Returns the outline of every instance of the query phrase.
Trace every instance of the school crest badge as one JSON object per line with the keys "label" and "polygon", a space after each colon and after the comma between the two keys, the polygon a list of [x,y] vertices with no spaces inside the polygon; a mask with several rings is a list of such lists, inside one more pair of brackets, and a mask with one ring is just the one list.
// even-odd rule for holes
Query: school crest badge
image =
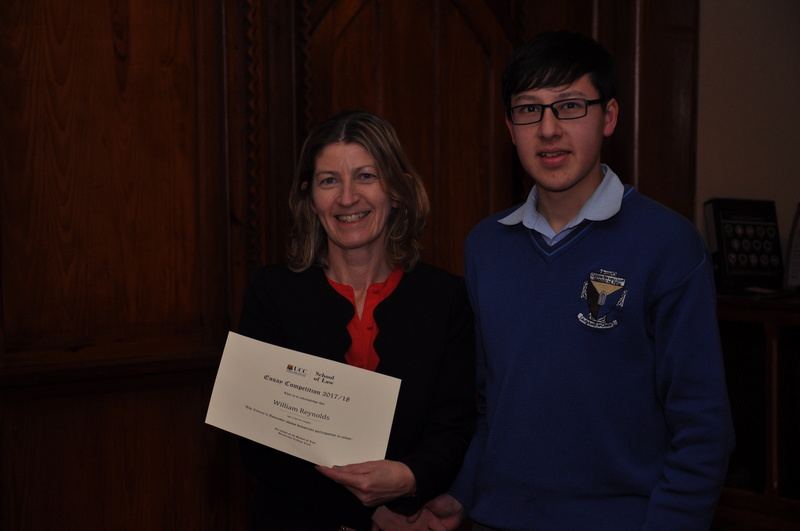
{"label": "school crest badge", "polygon": [[619,277],[615,271],[601,269],[597,272],[591,272],[588,280],[584,282],[580,298],[587,301],[588,307],[588,312],[578,314],[577,318],[585,325],[597,329],[609,329],[619,325],[615,315],[624,305],[627,289],[625,289],[626,279]]}

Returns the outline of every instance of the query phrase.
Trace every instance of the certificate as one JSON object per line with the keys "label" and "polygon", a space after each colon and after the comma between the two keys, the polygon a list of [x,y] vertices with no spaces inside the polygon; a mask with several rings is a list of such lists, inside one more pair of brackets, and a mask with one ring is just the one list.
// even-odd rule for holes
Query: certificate
{"label": "certificate", "polygon": [[384,459],[400,386],[399,379],[276,346],[230,332],[223,353],[207,413],[206,423],[316,464],[326,466],[342,465]]}

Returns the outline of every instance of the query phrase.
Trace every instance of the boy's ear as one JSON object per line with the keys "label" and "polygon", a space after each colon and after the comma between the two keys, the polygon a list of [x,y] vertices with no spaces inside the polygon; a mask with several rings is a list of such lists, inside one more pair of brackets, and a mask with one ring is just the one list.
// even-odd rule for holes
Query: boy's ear
{"label": "boy's ear", "polygon": [[512,143],[516,146],[516,143],[514,133],[514,125],[511,121],[509,116],[507,112],[505,115],[505,122],[510,134]]}
{"label": "boy's ear", "polygon": [[604,136],[608,137],[612,135],[615,129],[617,122],[619,110],[618,102],[614,97],[606,103],[605,116],[605,120],[603,132]]}

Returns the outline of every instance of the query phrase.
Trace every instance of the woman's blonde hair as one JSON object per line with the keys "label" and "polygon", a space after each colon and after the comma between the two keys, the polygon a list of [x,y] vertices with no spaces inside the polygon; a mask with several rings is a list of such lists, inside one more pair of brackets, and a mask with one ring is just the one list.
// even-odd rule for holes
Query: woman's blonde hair
{"label": "woman's blonde hair", "polygon": [[421,179],[407,157],[391,124],[380,116],[364,111],[347,111],[326,119],[313,130],[304,143],[290,192],[289,203],[293,224],[289,240],[288,255],[288,266],[295,271],[302,271],[313,265],[328,267],[328,245],[327,236],[311,206],[312,179],[314,175],[317,158],[326,146],[337,143],[357,144],[364,148],[375,161],[383,189],[396,204],[387,220],[386,259],[391,266],[410,271],[418,261],[421,247],[420,238],[429,210],[429,200]]}

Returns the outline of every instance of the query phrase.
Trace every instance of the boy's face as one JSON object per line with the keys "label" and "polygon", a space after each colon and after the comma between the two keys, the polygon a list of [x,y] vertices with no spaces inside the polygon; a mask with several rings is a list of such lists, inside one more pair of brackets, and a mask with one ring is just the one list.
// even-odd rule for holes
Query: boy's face
{"label": "boy's face", "polygon": [[[506,123],[523,167],[533,177],[541,194],[567,194],[582,202],[587,201],[602,179],[600,167],[600,155],[603,138],[612,134],[617,123],[618,105],[615,99],[603,103],[589,105],[586,117],[570,120],[557,120],[549,108],[545,110],[541,122],[525,125],[514,125],[507,116]],[[588,74],[569,85],[529,90],[512,95],[511,106],[531,103],[546,104],[569,98],[581,98],[592,100],[600,97]]]}

